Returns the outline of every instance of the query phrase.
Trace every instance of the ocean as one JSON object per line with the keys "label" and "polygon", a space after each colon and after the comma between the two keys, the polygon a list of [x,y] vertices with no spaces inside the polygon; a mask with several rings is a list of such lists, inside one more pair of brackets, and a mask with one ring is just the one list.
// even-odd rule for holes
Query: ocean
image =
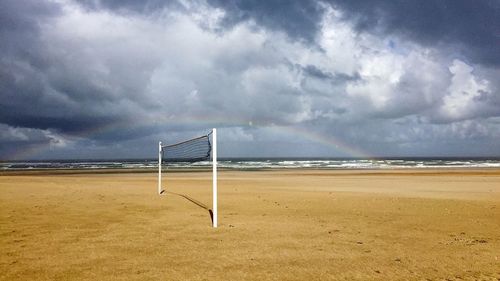
{"label": "ocean", "polygon": [[[414,168],[418,169],[435,168],[500,168],[500,158],[390,158],[366,159],[344,158],[276,158],[269,159],[259,158],[223,158],[218,161],[218,167],[228,169],[248,170],[263,169],[282,169],[305,168],[328,169],[405,169]],[[45,169],[150,169],[157,168],[158,162],[154,159],[136,159],[104,160],[55,160],[33,161],[12,161],[0,162],[0,170],[22,170]],[[193,163],[167,163],[166,166],[174,168],[189,168],[193,167],[197,168],[210,167],[212,162],[204,161]]]}

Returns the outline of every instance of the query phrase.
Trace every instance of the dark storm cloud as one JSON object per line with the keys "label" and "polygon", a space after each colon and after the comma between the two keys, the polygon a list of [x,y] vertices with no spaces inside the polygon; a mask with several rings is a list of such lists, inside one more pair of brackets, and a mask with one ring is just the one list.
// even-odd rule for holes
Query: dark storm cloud
{"label": "dark storm cloud", "polygon": [[[222,25],[228,28],[232,27],[242,22],[253,20],[260,26],[273,30],[285,31],[287,35],[294,39],[306,40],[310,42],[314,41],[315,33],[319,24],[323,10],[316,1],[303,1],[299,0],[285,1],[235,0],[207,0],[208,4],[214,7],[223,9],[226,13]],[[170,0],[148,0],[144,1],[128,0],[76,0],[84,7],[95,10],[104,9],[120,13],[125,12],[143,14],[150,14],[166,8],[184,11],[186,7],[180,1]]]}
{"label": "dark storm cloud", "polygon": [[43,63],[43,58],[38,51],[39,46],[37,40],[39,33],[39,26],[46,21],[60,14],[61,10],[59,5],[43,1],[31,0],[23,1],[8,0],[0,2],[0,52],[1,58],[0,62],[4,63],[9,62],[9,59],[20,59],[34,65],[39,65]]}
{"label": "dark storm cloud", "polygon": [[[104,108],[103,103],[111,105],[120,99],[95,86],[89,78],[77,73],[64,73],[64,68],[56,70],[57,76],[62,75],[61,79],[66,79],[63,81],[50,76],[55,71],[35,66],[28,61],[21,58],[3,57],[0,70],[0,89],[2,97],[0,104],[0,120],[10,126],[44,129],[53,129],[68,133],[77,133],[92,127],[119,121],[125,119],[124,112],[117,112],[110,107],[108,112]],[[70,76],[73,74],[78,76]]]}
{"label": "dark storm cloud", "polygon": [[[1,54],[0,61],[0,90],[1,96],[0,105],[1,115],[0,120],[14,125],[20,125],[27,122],[34,127],[38,127],[34,124],[39,119],[38,115],[43,108],[38,108],[40,99],[43,93],[41,92],[42,84],[37,72],[48,65],[41,50],[43,49],[39,42],[40,25],[60,13],[60,6],[42,1],[1,1],[0,6],[0,49]],[[32,121],[28,121],[30,115],[35,117]],[[31,112],[27,112],[27,105],[31,108]],[[19,122],[15,119],[23,119]]]}
{"label": "dark storm cloud", "polygon": [[145,1],[130,0],[75,0],[79,3],[86,8],[96,10],[105,9],[117,12],[124,12],[144,14],[149,14],[165,8],[172,8],[181,9],[182,7],[178,1],[172,0],[143,0]]}
{"label": "dark storm cloud", "polygon": [[[328,3],[344,12],[343,19],[349,22],[354,22],[357,31],[366,31],[378,34],[400,36],[428,46],[434,46],[442,44],[453,51],[455,56],[465,56],[471,61],[489,65],[500,65],[500,53],[498,49],[500,42],[500,2],[494,0],[472,1],[463,0],[401,1],[387,1],[381,0],[369,1],[363,0],[355,1],[331,0],[323,2],[318,1],[281,1],[277,0],[263,1],[254,0],[250,1],[236,0],[208,0],[209,4],[215,7],[222,8],[226,13],[222,21],[223,26],[230,27],[242,22],[253,20],[260,26],[273,30],[284,31],[289,37],[313,43],[319,29],[325,8],[321,3]],[[91,0],[77,0],[81,5],[93,9],[107,9],[117,12],[124,11],[147,14],[164,9],[182,10],[186,7],[177,1],[151,0],[147,1]]]}
{"label": "dark storm cloud", "polygon": [[344,19],[348,21],[355,21],[357,30],[400,36],[416,41],[425,45],[433,46],[441,44],[451,44],[457,51],[461,52],[472,60],[484,64],[500,65],[500,54],[499,50],[500,42],[500,1],[492,0],[471,1],[467,0],[402,1],[368,0],[351,1],[335,0],[331,2],[336,6],[345,11]]}
{"label": "dark storm cloud", "polygon": [[304,67],[302,67],[302,69],[307,76],[313,77],[315,78],[328,80],[333,83],[336,84],[340,84],[345,83],[351,81],[356,81],[361,79],[361,78],[358,72],[353,75],[348,75],[344,73],[332,73],[325,71],[324,71],[313,65],[308,65]]}
{"label": "dark storm cloud", "polygon": [[[17,35],[22,36],[36,33],[38,29],[38,24],[42,21],[57,15],[61,12],[59,5],[43,1],[31,0],[22,1],[8,0],[0,2],[0,32],[4,35]],[[2,46],[9,42],[3,41]]]}
{"label": "dark storm cloud", "polygon": [[[3,140],[0,140],[0,150],[6,154],[10,150],[22,150],[27,147],[54,143],[53,138],[40,136],[59,134],[61,138],[88,138],[103,144],[134,139],[150,135],[159,129],[151,122],[143,126],[145,116],[148,112],[161,110],[161,105],[150,100],[145,94],[153,72],[162,61],[149,49],[145,52],[137,37],[133,38],[123,30],[122,37],[115,39],[108,39],[115,34],[95,35],[109,27],[97,22],[99,29],[86,33],[87,24],[91,25],[96,22],[80,22],[72,27],[59,22],[66,19],[75,7],[67,6],[46,1],[2,1],[0,5],[0,122],[3,126]],[[143,11],[132,2],[120,2],[123,6],[110,2],[102,3],[102,8]],[[154,5],[150,3],[144,5],[145,9],[153,9]],[[133,39],[128,42],[120,41],[123,37]],[[81,14],[84,21],[90,14]],[[11,137],[20,135],[22,131],[23,139]],[[11,143],[19,144],[12,148]],[[92,8],[101,8],[101,4]]]}
{"label": "dark storm cloud", "polygon": [[7,160],[13,155],[34,149],[41,146],[49,146],[51,145],[56,146],[60,144],[60,140],[54,135],[47,131],[29,128],[20,128],[12,127],[8,125],[0,123],[0,160]]}
{"label": "dark storm cloud", "polygon": [[323,10],[317,2],[296,0],[288,1],[278,1],[274,0],[270,1],[250,0],[251,1],[241,0],[209,0],[208,2],[213,6],[222,8],[228,13],[224,20],[227,27],[243,21],[253,20],[259,25],[272,30],[281,30],[286,32],[288,36],[294,39],[303,39],[310,42],[314,41],[315,33],[317,31],[323,12]]}
{"label": "dark storm cloud", "polygon": [[[58,17],[62,16],[62,7],[51,2],[37,1],[2,1],[0,12],[0,54],[0,121],[10,126],[16,127],[34,128],[43,130],[50,129],[64,133],[77,135],[90,129],[129,120],[135,104],[152,106],[136,94],[143,90],[145,81],[149,79],[151,68],[147,61],[138,61],[128,60],[121,57],[99,57],[100,50],[98,44],[87,46],[79,45],[63,39],[57,42],[48,40],[42,32],[43,26],[53,26]],[[110,139],[118,137],[126,139],[135,137],[142,132],[124,130],[113,136],[109,134],[95,137],[103,139]],[[104,74],[100,76],[96,69],[98,65],[103,65]],[[139,73],[134,71],[136,66],[143,67]],[[129,105],[119,107],[118,103],[128,103]],[[94,50],[89,53],[87,47]],[[108,61],[103,64],[101,58]]]}
{"label": "dark storm cloud", "polygon": [[[383,35],[391,35],[400,36],[426,45],[433,46],[441,44],[448,44],[458,54],[464,55],[473,61],[485,64],[496,65],[500,64],[500,1],[492,0],[473,1],[465,0],[397,1],[375,0],[331,0],[327,2],[344,12],[343,20],[355,23],[357,31],[366,31]],[[227,13],[225,20],[228,25],[252,19],[261,25],[274,30],[283,30],[293,39],[301,38],[313,43],[319,27],[324,8],[315,1],[281,1],[277,0],[265,1],[223,0],[211,0],[208,2],[217,7],[222,7]]]}

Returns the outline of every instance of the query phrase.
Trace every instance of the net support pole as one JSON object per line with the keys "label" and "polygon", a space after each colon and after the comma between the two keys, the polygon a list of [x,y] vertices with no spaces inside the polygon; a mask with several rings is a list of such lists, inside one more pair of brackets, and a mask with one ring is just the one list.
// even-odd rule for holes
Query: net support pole
{"label": "net support pole", "polygon": [[213,227],[216,228],[218,224],[217,220],[218,216],[217,191],[217,133],[216,128],[213,128],[212,132],[213,142],[212,158],[213,170]]}
{"label": "net support pole", "polygon": [[159,145],[158,163],[158,194],[161,195],[162,191],[162,144],[160,140]]}

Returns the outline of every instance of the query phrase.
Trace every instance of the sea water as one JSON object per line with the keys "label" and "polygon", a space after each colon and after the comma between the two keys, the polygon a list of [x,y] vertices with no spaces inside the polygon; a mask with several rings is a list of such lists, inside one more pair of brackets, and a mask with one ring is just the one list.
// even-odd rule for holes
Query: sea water
{"label": "sea water", "polygon": [[[500,168],[500,158],[383,158],[369,159],[347,158],[274,158],[270,159],[262,158],[223,158],[218,160],[218,167],[228,169],[248,170],[259,169],[280,169],[305,168],[328,169],[396,169],[415,168],[419,169],[432,168]],[[156,159],[135,159],[105,160],[65,160],[25,161],[14,161],[0,162],[0,170],[20,170],[43,169],[149,169],[157,167],[158,163]],[[192,163],[165,163],[163,164],[173,168],[209,167],[212,164],[208,161]]]}

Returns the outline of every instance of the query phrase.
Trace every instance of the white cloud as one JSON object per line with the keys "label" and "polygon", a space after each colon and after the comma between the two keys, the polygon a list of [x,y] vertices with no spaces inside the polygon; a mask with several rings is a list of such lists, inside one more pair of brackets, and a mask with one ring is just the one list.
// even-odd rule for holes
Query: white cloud
{"label": "white cloud", "polygon": [[447,94],[444,96],[441,111],[445,118],[452,120],[462,120],[468,118],[472,118],[482,113],[481,110],[488,104],[484,104],[488,95],[491,93],[487,80],[479,80],[473,73],[473,67],[459,60],[454,60],[449,69],[453,76],[450,84],[447,90]]}

